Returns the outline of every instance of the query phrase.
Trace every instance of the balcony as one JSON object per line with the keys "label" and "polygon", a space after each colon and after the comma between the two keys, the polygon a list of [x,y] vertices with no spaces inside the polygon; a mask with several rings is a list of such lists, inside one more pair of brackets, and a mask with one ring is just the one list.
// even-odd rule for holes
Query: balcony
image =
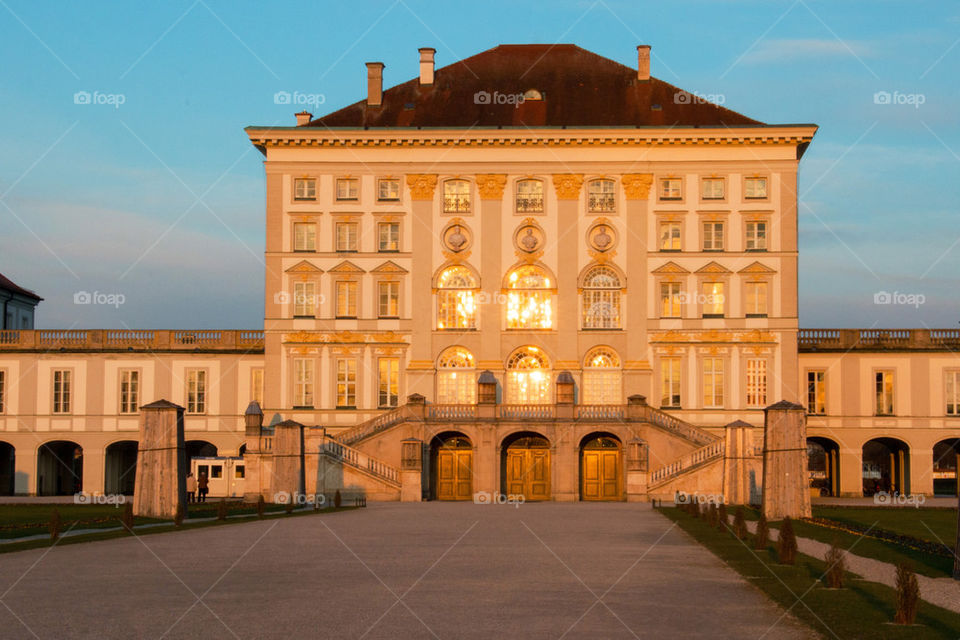
{"label": "balcony", "polygon": [[601,194],[597,195],[588,195],[588,211],[591,213],[607,213],[615,211],[615,198],[613,194]]}
{"label": "balcony", "polygon": [[262,353],[264,349],[264,332],[257,330],[1,330],[0,335],[0,351],[142,351],[146,352],[163,351],[229,351],[247,353]]}
{"label": "balcony", "polygon": [[954,351],[960,348],[960,329],[799,329],[798,334],[798,348],[800,352],[837,351]]}
{"label": "balcony", "polygon": [[470,196],[445,196],[443,200],[443,213],[469,213],[471,209]]}
{"label": "balcony", "polygon": [[543,196],[517,196],[516,201],[516,211],[519,213],[542,213],[544,210]]}

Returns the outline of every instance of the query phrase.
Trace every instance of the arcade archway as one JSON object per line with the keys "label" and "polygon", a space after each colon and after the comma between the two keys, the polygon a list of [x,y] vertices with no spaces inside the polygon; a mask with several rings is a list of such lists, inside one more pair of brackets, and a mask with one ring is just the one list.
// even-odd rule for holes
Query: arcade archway
{"label": "arcade archway", "polygon": [[904,494],[909,493],[909,446],[898,438],[882,437],[869,440],[862,447],[862,469],[863,491],[865,496],[871,496],[879,492],[898,493]]}
{"label": "arcade archway", "polygon": [[83,490],[82,484],[83,472],[83,448],[78,444],[71,441],[54,441],[43,444],[39,447],[37,455],[37,496],[73,495]]}
{"label": "arcade archway", "polygon": [[808,476],[810,489],[817,489],[820,496],[838,496],[840,491],[839,452],[839,445],[831,439],[823,437],[808,437],[807,442],[808,464]]}
{"label": "arcade archway", "polygon": [[506,437],[501,445],[501,492],[508,495],[522,495],[525,501],[549,500],[551,496],[551,454],[549,441],[539,433],[531,432],[519,432]]}
{"label": "arcade archway", "polygon": [[135,482],[138,447],[138,441],[121,441],[110,444],[106,449],[105,455],[104,482],[104,493],[108,495],[120,494],[127,495],[133,495]]}

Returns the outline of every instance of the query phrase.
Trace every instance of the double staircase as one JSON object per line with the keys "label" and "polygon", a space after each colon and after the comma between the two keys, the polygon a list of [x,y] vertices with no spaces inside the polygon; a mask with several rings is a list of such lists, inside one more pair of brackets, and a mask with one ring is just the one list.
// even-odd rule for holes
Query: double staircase
{"label": "double staircase", "polygon": [[723,439],[716,439],[715,441],[692,451],[679,459],[651,472],[648,486],[648,490],[660,487],[680,476],[695,470],[723,457],[725,447]]}
{"label": "double staircase", "polygon": [[323,440],[320,445],[320,453],[328,458],[347,466],[397,489],[401,486],[399,469],[350,446],[328,437]]}

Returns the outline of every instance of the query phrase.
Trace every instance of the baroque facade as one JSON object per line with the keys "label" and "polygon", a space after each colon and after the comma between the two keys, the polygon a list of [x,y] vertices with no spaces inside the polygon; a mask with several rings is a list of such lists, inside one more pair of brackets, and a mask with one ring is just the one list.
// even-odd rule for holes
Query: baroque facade
{"label": "baroque facade", "polygon": [[[4,332],[0,337],[0,374],[7,383],[2,415],[6,485],[19,493],[66,491],[67,474],[53,490],[41,455],[54,445],[83,455],[82,487],[98,492],[125,463],[106,464],[112,442],[136,440],[136,409],[129,396],[134,378],[140,404],[162,397],[187,407],[187,441],[213,443],[221,454],[245,454],[247,494],[272,496],[284,472],[275,446],[283,429],[304,427],[304,492],[350,489],[381,499],[469,499],[479,493],[523,494],[529,499],[645,499],[681,490],[729,491],[731,460],[741,460],[755,490],[765,408],[783,399],[807,407],[811,481],[821,493],[856,495],[881,489],[933,493],[935,478],[955,482],[960,384],[949,367],[958,332],[852,332],[799,330],[797,302],[797,170],[816,126],[765,124],[715,105],[650,76],[648,47],[637,47],[637,65],[631,68],[570,45],[509,45],[436,69],[433,49],[420,49],[420,76],[384,91],[382,63],[367,63],[367,98],[321,118],[301,112],[294,127],[248,127],[249,140],[265,155],[266,195],[265,321],[262,332]],[[63,416],[65,383],[73,403]]]}

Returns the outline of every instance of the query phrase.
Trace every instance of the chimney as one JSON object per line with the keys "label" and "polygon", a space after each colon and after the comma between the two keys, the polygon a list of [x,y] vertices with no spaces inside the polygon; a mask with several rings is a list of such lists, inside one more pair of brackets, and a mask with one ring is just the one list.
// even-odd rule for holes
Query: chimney
{"label": "chimney", "polygon": [[638,59],[638,70],[637,79],[641,81],[646,81],[650,80],[650,45],[637,45]]}
{"label": "chimney", "polygon": [[297,126],[303,126],[309,123],[312,119],[313,115],[305,110],[295,114]]}
{"label": "chimney", "polygon": [[381,62],[366,62],[367,70],[367,79],[368,89],[367,106],[374,106],[379,107],[382,103],[382,96],[383,90],[382,85],[384,64]]}
{"label": "chimney", "polygon": [[420,76],[419,81],[420,85],[432,85],[434,82],[434,58],[436,51],[434,48],[423,47],[419,49],[420,57],[419,62]]}

